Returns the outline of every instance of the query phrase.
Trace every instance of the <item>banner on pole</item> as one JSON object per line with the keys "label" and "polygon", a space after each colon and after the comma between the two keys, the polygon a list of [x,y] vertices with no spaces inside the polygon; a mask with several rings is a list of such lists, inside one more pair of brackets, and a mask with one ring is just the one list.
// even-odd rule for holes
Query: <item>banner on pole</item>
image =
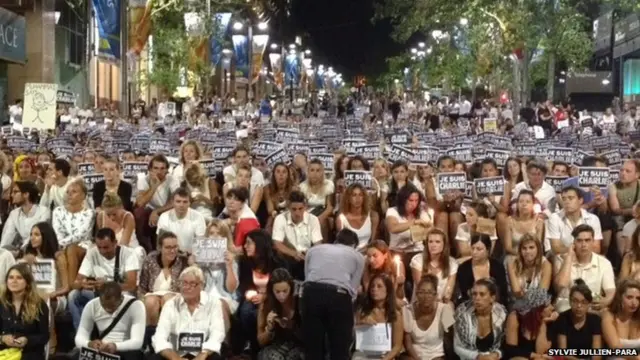
{"label": "banner on pole", "polygon": [[253,35],[252,54],[252,68],[252,84],[257,82],[259,78],[262,68],[264,51],[265,51],[269,39],[269,35]]}
{"label": "banner on pole", "polygon": [[120,34],[121,30],[120,11],[121,2],[116,0],[93,0],[94,9],[99,32],[99,46],[98,51],[99,55],[112,60],[119,60],[121,56],[120,51]]}
{"label": "banner on pole", "polygon": [[129,6],[128,17],[129,21],[128,26],[128,41],[129,51],[138,56],[144,48],[148,40],[152,28],[151,15],[153,8],[153,1],[143,0],[129,0]]}
{"label": "banner on pole", "polygon": [[214,69],[220,61],[222,56],[223,46],[223,38],[227,35],[228,27],[233,13],[218,13],[213,16],[213,26],[214,30],[211,36],[210,41],[210,50],[211,62]]}
{"label": "banner on pole", "polygon": [[271,67],[273,73],[274,81],[278,89],[281,90],[283,87],[283,82],[282,59],[282,55],[279,53],[270,53],[269,56]]}
{"label": "banner on pole", "polygon": [[232,40],[234,47],[235,54],[236,60],[236,84],[248,84],[249,80],[249,70],[248,37],[245,35],[233,35]]}

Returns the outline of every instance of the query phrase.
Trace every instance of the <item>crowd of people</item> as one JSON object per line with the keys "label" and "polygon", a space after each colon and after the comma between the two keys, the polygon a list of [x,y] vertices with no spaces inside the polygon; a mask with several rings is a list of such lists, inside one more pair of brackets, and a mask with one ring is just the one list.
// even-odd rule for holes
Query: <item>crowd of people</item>
{"label": "crowd of people", "polygon": [[[223,158],[224,164],[212,173],[205,164],[216,157],[212,142],[189,135],[203,129],[182,127],[181,136],[170,140],[175,151],[126,148],[115,151],[108,136],[123,124],[96,124],[99,136],[86,136],[84,124],[70,125],[49,142],[63,138],[78,145],[72,154],[57,155],[55,146],[26,149],[16,141],[7,141],[0,153],[2,193],[0,255],[0,357],[18,353],[25,360],[40,359],[57,354],[57,336],[69,332],[55,327],[58,316],[70,313],[77,357],[92,351],[118,355],[122,359],[213,359],[247,357],[263,360],[330,359],[548,359],[548,349],[640,348],[640,163],[633,152],[635,121],[607,127],[585,114],[558,120],[539,135],[537,119],[520,130],[508,108],[485,103],[475,114],[467,100],[416,106],[395,98],[372,97],[369,111],[357,110],[343,122],[329,118],[329,126],[383,143],[377,155],[357,153],[349,146],[326,144],[321,135],[297,138],[332,152],[331,167],[314,152],[285,148],[286,160],[269,162],[256,145],[269,130],[308,125],[319,132],[329,115],[319,114],[322,119],[253,121],[250,130]],[[570,148],[584,157],[563,162],[548,154],[519,153],[523,141],[541,148]],[[580,180],[582,168],[605,170],[618,176],[599,186]],[[412,132],[404,144],[394,144],[384,129]],[[216,260],[205,258],[203,248],[223,240]],[[482,179],[500,179],[499,186],[487,194],[478,187]],[[424,146],[440,151],[422,158],[412,157]],[[488,155],[491,148],[507,152],[508,158],[498,159]],[[134,175],[124,170],[127,163],[144,163]],[[462,175],[464,188],[450,187],[454,175]],[[593,148],[596,137],[608,140],[604,148]],[[364,181],[353,180],[352,173],[368,174]],[[474,156],[455,150],[471,145]],[[626,152],[612,161],[611,151]],[[496,116],[490,131],[486,118]]]}

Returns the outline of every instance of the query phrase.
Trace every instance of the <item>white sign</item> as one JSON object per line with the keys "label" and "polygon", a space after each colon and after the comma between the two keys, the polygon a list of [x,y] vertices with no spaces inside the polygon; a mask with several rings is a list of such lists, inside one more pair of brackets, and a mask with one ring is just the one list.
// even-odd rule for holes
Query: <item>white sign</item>
{"label": "white sign", "polygon": [[24,102],[22,124],[25,127],[41,129],[55,129],[57,100],[57,93],[58,85],[45,83],[28,83],[25,85],[24,98]]}
{"label": "white sign", "polygon": [[193,252],[196,262],[202,264],[217,264],[224,263],[225,259],[225,254],[228,249],[227,239],[221,238],[207,238],[196,240],[196,241],[193,247]]}
{"label": "white sign", "polygon": [[391,326],[385,323],[383,324],[378,324],[370,326],[358,326],[355,328],[356,334],[356,350],[368,353],[386,353],[391,351],[392,341],[392,335]]}

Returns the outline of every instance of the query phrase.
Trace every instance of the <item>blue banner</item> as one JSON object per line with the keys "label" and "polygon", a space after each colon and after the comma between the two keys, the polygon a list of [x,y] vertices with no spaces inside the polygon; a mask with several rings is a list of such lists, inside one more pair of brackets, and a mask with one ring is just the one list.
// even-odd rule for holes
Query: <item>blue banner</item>
{"label": "blue banner", "polygon": [[315,77],[316,85],[317,89],[324,89],[325,75],[324,77],[325,72],[324,70],[320,70],[318,69]]}
{"label": "blue banner", "polygon": [[99,31],[99,54],[112,59],[120,60],[120,33],[121,29],[120,12],[121,1],[115,0],[93,0],[94,9]]}
{"label": "blue banner", "polygon": [[226,37],[232,13],[218,13],[213,16],[213,24],[214,30],[211,36],[210,41],[210,55],[212,66],[215,68],[221,60],[223,48],[223,39]]}
{"label": "blue banner", "polygon": [[26,61],[26,26],[25,17],[19,15],[0,7],[0,59],[6,60],[12,62],[24,64]]}
{"label": "blue banner", "polygon": [[287,54],[285,61],[285,87],[291,86],[292,82],[295,88],[300,81],[300,72],[299,59],[298,55],[294,54]]}
{"label": "blue banner", "polygon": [[235,73],[237,83],[248,83],[249,75],[249,68],[248,37],[244,35],[233,35],[232,38],[236,59],[236,66]]}

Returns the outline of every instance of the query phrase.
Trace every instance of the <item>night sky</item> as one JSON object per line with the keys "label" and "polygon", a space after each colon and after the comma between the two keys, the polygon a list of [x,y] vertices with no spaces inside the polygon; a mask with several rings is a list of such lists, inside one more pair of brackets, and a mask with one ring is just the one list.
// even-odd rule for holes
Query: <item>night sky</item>
{"label": "night sky", "polygon": [[352,77],[358,75],[374,76],[386,70],[385,59],[402,51],[406,47],[396,43],[390,37],[392,27],[387,23],[372,23],[371,19],[374,13],[372,0],[293,0],[291,13],[293,25],[301,32],[308,34],[306,47],[310,48],[313,52],[314,63],[333,66],[336,72],[343,72],[343,78],[347,81],[351,81]]}

